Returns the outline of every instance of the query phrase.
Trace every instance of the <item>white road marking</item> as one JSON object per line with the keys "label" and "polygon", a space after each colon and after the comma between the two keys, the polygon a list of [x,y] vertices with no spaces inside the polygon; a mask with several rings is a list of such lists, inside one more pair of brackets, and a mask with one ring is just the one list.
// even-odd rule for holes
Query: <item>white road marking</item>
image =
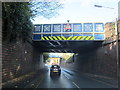
{"label": "white road marking", "polygon": [[69,79],[65,74],[64,76],[68,79]]}
{"label": "white road marking", "polygon": [[78,88],[80,88],[78,85],[73,82],[72,83]]}
{"label": "white road marking", "polygon": [[[81,89],[76,83],[72,81],[73,84],[78,88],[80,89],[78,90],[82,90]],[[69,79],[65,74],[63,75],[68,79]]]}

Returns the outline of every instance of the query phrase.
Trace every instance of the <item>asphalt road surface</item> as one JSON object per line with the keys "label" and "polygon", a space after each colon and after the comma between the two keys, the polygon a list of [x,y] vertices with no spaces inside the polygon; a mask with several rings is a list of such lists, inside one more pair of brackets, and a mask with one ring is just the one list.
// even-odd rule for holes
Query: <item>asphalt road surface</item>
{"label": "asphalt road surface", "polygon": [[113,86],[104,82],[100,81],[96,79],[91,78],[89,77],[76,72],[75,72],[62,68],[61,72],[61,76],[55,75],[52,77],[50,77],[50,69],[49,71],[50,66],[46,66],[46,68],[42,74],[41,72],[41,76],[39,76],[33,80],[34,81],[30,83],[24,88],[31,88],[29,87],[38,88],[77,88],[81,90],[83,88],[114,88]]}

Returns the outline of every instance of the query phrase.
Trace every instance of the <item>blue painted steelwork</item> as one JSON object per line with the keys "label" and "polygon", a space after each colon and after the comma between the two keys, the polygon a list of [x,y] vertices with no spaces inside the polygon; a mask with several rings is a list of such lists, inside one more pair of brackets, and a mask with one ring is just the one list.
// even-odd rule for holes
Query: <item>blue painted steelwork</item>
{"label": "blue painted steelwork", "polygon": [[53,32],[61,32],[61,24],[54,24],[53,27]]}
{"label": "blue painted steelwork", "polygon": [[96,40],[104,40],[104,34],[94,34],[95,41]]}
{"label": "blue painted steelwork", "polygon": [[83,32],[93,32],[93,23],[84,23]]}
{"label": "blue painted steelwork", "polygon": [[94,32],[104,32],[104,24],[102,23],[95,23],[94,26],[95,24],[94,28]]}
{"label": "blue painted steelwork", "polygon": [[[65,24],[38,24],[33,26],[35,26],[34,28],[33,35],[32,39],[35,40],[44,40],[44,36],[46,39],[48,36],[49,41],[51,38],[52,40],[52,35],[54,39],[55,37],[56,41],[58,39],[63,38],[63,39],[67,38],[68,41],[70,39],[67,37],[73,38],[75,41],[75,37],[73,36],[86,36],[84,37],[90,36],[94,37],[94,41],[95,40],[104,40],[105,36],[104,35],[104,23],[71,23],[69,24],[71,28],[70,30],[66,30],[65,28],[67,24],[67,23]],[[89,38],[90,37],[86,38],[86,40],[88,39],[89,41]],[[61,37],[58,37],[56,36],[60,36]],[[91,39],[92,41],[93,39],[93,38]],[[49,37],[50,35],[51,37]],[[56,39],[56,38],[56,37],[58,38]],[[73,37],[70,37],[71,36]]]}
{"label": "blue painted steelwork", "polygon": [[43,27],[43,32],[51,32],[51,24],[44,24]]}
{"label": "blue painted steelwork", "polygon": [[46,35],[42,35],[45,36],[51,36],[51,34],[44,34]]}
{"label": "blue painted steelwork", "polygon": [[71,34],[63,34],[60,36],[63,36],[68,37],[73,35]]}
{"label": "blue painted steelwork", "polygon": [[93,23],[84,23],[83,32],[93,32]]}
{"label": "blue painted steelwork", "polygon": [[73,36],[83,36],[83,34],[73,34]]}
{"label": "blue painted steelwork", "polygon": [[61,36],[61,34],[54,34],[51,36]]}
{"label": "blue painted steelwork", "polygon": [[34,33],[41,32],[42,28],[42,25],[35,25],[34,28]]}
{"label": "blue painted steelwork", "polygon": [[82,24],[73,24],[73,32],[82,32]]}
{"label": "blue painted steelwork", "polygon": [[83,34],[83,36],[93,36],[93,34]]}
{"label": "blue painted steelwork", "polygon": [[41,35],[35,34],[34,34],[32,38],[34,39],[32,40],[41,40]]}

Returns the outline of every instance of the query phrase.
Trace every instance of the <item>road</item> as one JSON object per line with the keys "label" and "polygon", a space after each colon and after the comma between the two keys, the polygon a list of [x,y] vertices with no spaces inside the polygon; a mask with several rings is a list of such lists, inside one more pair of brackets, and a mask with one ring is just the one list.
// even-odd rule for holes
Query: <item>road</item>
{"label": "road", "polygon": [[113,86],[106,83],[98,80],[96,79],[91,78],[82,74],[76,73],[72,71],[62,68],[61,75],[62,76],[58,76],[56,75],[52,77],[50,77],[50,75],[49,66],[47,66],[43,73],[34,80],[26,86],[24,87],[27,88],[32,88],[30,87],[37,88],[77,88],[81,90],[83,88],[114,88]]}

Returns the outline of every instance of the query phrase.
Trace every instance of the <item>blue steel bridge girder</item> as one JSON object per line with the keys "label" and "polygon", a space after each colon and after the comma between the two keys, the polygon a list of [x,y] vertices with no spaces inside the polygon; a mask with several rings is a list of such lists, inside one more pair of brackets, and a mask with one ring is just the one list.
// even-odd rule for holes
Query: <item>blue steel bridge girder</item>
{"label": "blue steel bridge girder", "polygon": [[82,41],[86,40],[84,41],[88,40],[86,41],[93,40],[104,40],[105,36],[104,35],[104,23],[69,23],[70,27],[70,29],[67,27],[65,27],[69,25],[64,23],[62,24],[38,24],[34,25],[33,38],[32,36],[33,41]]}

